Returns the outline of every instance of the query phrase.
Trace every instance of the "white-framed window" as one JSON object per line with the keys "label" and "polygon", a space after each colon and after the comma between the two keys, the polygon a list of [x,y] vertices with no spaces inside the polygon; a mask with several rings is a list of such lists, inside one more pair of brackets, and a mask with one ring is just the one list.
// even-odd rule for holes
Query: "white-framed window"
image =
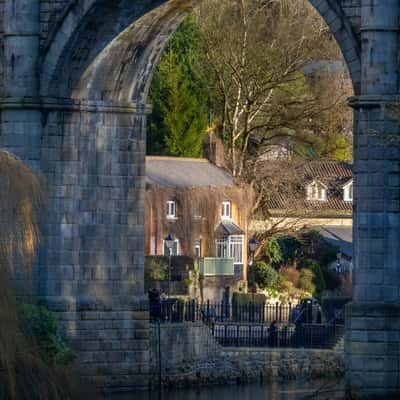
{"label": "white-framed window", "polygon": [[243,252],[244,236],[242,235],[233,235],[229,237],[229,251],[230,257],[234,258],[234,264],[243,264]]}
{"label": "white-framed window", "polygon": [[216,242],[216,257],[223,258],[228,258],[228,251],[229,247],[228,238],[219,238],[221,239],[216,239],[215,244]]}
{"label": "white-framed window", "polygon": [[224,201],[223,203],[222,201],[221,212],[221,218],[224,219],[231,219],[231,202],[229,201]]}
{"label": "white-framed window", "polygon": [[314,181],[307,186],[307,200],[320,201],[326,201],[327,199],[327,187],[321,183],[317,181]]}
{"label": "white-framed window", "polygon": [[[174,243],[171,249],[171,255],[174,256],[178,256],[179,254],[179,240],[175,238]],[[169,256],[170,254],[170,250],[167,246],[164,240],[163,241],[163,255],[165,256]]]}
{"label": "white-framed window", "polygon": [[348,202],[352,202],[353,200],[353,181],[351,181],[344,186],[343,187],[343,197],[344,201]]}
{"label": "white-framed window", "polygon": [[195,256],[198,258],[202,257],[201,256],[201,239],[199,239],[195,241]]}
{"label": "white-framed window", "polygon": [[174,219],[177,217],[176,212],[176,202],[172,200],[170,200],[166,202],[166,217],[169,219]]}
{"label": "white-framed window", "polygon": [[216,245],[216,257],[225,258],[234,258],[234,264],[243,264],[244,235],[232,235],[225,238],[216,239],[215,243]]}

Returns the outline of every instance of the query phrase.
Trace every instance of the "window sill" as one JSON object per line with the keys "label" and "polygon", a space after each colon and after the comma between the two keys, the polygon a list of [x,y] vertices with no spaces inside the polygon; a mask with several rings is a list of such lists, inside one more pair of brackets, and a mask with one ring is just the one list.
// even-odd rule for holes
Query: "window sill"
{"label": "window sill", "polygon": [[317,199],[307,198],[307,201],[315,201],[322,202],[326,202],[329,200],[327,199]]}

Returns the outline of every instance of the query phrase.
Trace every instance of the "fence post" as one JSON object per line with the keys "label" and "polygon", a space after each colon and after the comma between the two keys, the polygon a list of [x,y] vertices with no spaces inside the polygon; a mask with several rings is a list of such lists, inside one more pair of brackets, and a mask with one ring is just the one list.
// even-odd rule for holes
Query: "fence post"
{"label": "fence post", "polygon": [[261,305],[262,314],[261,319],[262,317],[261,323],[264,324],[265,322],[265,313],[266,315],[265,310],[266,305],[265,303]]}
{"label": "fence post", "polygon": [[279,317],[278,319],[279,315],[279,303],[276,303],[275,310],[275,320],[279,322]]}
{"label": "fence post", "polygon": [[264,324],[261,324],[260,340],[260,346],[264,346]]}
{"label": "fence post", "polygon": [[248,340],[248,346],[251,347],[252,341],[252,326],[253,325],[249,324]]}

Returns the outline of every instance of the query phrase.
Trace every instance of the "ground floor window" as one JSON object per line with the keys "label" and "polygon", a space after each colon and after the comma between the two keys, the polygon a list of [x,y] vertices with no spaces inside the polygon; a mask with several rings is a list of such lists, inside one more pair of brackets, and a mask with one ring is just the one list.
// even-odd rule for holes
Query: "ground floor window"
{"label": "ground floor window", "polygon": [[[175,238],[174,243],[171,249],[171,255],[174,256],[178,256],[179,254],[179,240]],[[170,252],[167,246],[165,241],[163,241],[163,255],[165,256],[169,256],[170,254]]]}
{"label": "ground floor window", "polygon": [[196,240],[195,245],[195,256],[198,258],[202,257],[201,256],[201,240],[199,239],[200,240]]}
{"label": "ground floor window", "polygon": [[243,253],[244,239],[244,235],[232,235],[222,238],[216,239],[216,257],[225,258],[234,258],[234,264],[243,264]]}

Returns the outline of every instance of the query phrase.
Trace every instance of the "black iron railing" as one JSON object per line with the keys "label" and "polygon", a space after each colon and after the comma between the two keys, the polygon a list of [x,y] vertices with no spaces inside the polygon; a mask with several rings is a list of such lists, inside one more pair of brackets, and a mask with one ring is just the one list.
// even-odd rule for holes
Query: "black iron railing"
{"label": "black iron railing", "polygon": [[308,323],[317,322],[321,322],[321,317],[320,310],[314,307],[307,309],[300,309],[291,304],[259,304],[251,302],[244,304],[239,304],[227,302],[222,302],[214,303],[210,302],[200,303],[193,300],[184,302],[176,299],[164,299],[159,302],[154,302],[150,304],[150,310],[151,320],[159,320],[162,322],[196,322],[200,321],[206,323],[226,322],[249,323],[267,324],[275,321],[279,323],[302,322]]}
{"label": "black iron railing", "polygon": [[225,302],[215,303],[208,302],[204,303],[199,303],[194,300],[188,301],[183,301],[175,299],[163,299],[159,301],[150,303],[150,312],[151,320],[163,323],[190,323],[201,322],[209,326],[212,334],[219,344],[223,346],[245,347],[296,348],[333,348],[343,336],[344,326],[333,323],[321,323],[321,310],[317,304],[304,307],[295,307],[290,304],[258,304],[254,303],[238,304]]}
{"label": "black iron railing", "polygon": [[257,324],[232,324],[228,323],[220,324],[216,323],[211,325],[211,330],[213,335],[220,345],[230,347],[259,347],[282,348],[313,348],[330,349],[334,347],[343,336],[345,327],[332,324],[285,324],[272,329],[269,325]]}

